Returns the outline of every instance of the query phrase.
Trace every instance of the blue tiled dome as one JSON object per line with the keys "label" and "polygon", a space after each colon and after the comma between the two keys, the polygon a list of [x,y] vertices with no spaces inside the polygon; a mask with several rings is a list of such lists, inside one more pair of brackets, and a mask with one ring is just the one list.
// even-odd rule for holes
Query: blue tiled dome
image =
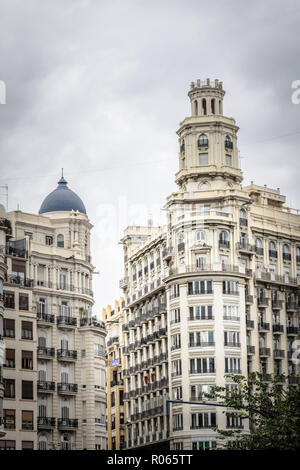
{"label": "blue tiled dome", "polygon": [[62,176],[58,183],[57,188],[48,195],[44,200],[40,208],[39,213],[41,214],[50,212],[63,211],[69,211],[74,210],[86,214],[86,210],[84,205],[82,201],[78,195],[68,188],[67,183],[63,176]]}

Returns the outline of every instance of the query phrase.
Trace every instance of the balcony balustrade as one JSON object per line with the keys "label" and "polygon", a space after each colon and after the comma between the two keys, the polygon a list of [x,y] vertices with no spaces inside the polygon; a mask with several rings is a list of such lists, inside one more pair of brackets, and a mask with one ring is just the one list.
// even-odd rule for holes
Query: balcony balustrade
{"label": "balcony balustrade", "polygon": [[77,393],[78,391],[78,386],[77,384],[67,383],[58,383],[57,386],[57,391],[60,393]]}
{"label": "balcony balustrade", "polygon": [[64,349],[60,349],[58,350],[57,351],[57,358],[60,360],[76,360],[77,358],[77,351],[75,350]]}
{"label": "balcony balustrade", "polygon": [[49,381],[39,381],[38,380],[37,385],[38,392],[54,392],[55,390],[55,382]]}

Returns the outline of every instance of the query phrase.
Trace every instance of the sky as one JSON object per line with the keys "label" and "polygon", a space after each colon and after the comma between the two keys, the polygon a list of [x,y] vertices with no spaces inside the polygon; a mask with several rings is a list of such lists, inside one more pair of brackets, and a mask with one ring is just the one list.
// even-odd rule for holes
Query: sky
{"label": "sky", "polygon": [[[44,197],[56,187],[62,168],[69,187],[83,199],[92,225],[92,255],[96,273],[93,282],[95,297],[94,313],[100,316],[102,308],[120,296],[119,281],[123,276],[121,236],[126,226],[134,224],[147,225],[150,214],[155,225],[164,223],[163,206],[167,196],[176,189],[174,175],[178,168],[178,142],[176,132],[181,121],[191,113],[187,95],[191,81],[209,78],[222,80],[225,91],[224,114],[235,118],[240,129],[238,142],[245,185],[253,181],[257,184],[280,189],[286,196],[288,206],[299,208],[300,105],[292,102],[293,82],[300,79],[300,4],[298,0],[216,0],[212,2],[194,0],[0,0],[0,79],[6,85],[6,104],[0,104],[0,186],[8,185],[9,202],[8,209],[37,213]],[[0,203],[5,203],[4,189],[0,187]]]}

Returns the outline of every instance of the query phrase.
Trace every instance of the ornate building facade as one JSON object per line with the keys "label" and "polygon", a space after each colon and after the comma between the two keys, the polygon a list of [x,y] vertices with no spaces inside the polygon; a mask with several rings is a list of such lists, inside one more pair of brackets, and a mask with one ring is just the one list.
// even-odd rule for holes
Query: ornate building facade
{"label": "ornate building facade", "polygon": [[92,227],[81,199],[67,187],[67,183],[62,176],[56,189],[46,197],[42,204],[38,215],[15,211],[6,214],[11,224],[11,237],[6,242],[6,257],[7,271],[4,283],[4,331],[6,351],[6,366],[4,370],[4,412],[6,437],[15,449],[28,448],[44,450],[56,450],[105,449],[107,442],[105,421],[106,407],[105,376],[105,325],[92,314],[93,299],[92,286],[93,267],[90,254],[90,231]]}
{"label": "ornate building facade", "polygon": [[107,428],[108,450],[120,450],[124,449],[126,440],[125,429],[125,425],[126,419],[124,401],[124,378],[123,374],[124,368],[124,358],[122,351],[124,340],[124,328],[123,324],[124,320],[124,313],[123,309],[125,305],[125,301],[121,296],[120,300],[116,300],[113,309],[109,304],[102,312],[103,320],[106,326],[107,333],[106,342],[106,358],[107,372],[106,376],[107,384]]}
{"label": "ornate building facade", "polygon": [[166,204],[167,219],[165,227],[127,227],[122,240],[124,248],[124,278],[121,283],[126,301],[124,328],[125,333],[123,352],[125,357],[124,374],[125,384],[127,448],[159,446],[174,449],[210,449],[218,446],[217,435],[213,428],[248,430],[248,423],[233,417],[228,418],[208,400],[205,405],[172,403],[169,416],[164,413],[164,397],[191,402],[201,400],[214,384],[234,390],[234,384],[225,375],[229,373],[247,375],[253,371],[261,372],[263,381],[269,382],[271,374],[295,374],[289,379],[291,383],[298,383],[299,364],[292,358],[300,332],[299,315],[300,255],[300,212],[285,206],[285,198],[279,190],[253,184],[242,187],[243,176],[239,163],[237,140],[238,127],[234,119],[223,115],[223,100],[225,92],[221,81],[192,82],[189,94],[192,115],[182,121],[177,132],[179,143],[179,170],[176,174],[177,191],[168,196]]}

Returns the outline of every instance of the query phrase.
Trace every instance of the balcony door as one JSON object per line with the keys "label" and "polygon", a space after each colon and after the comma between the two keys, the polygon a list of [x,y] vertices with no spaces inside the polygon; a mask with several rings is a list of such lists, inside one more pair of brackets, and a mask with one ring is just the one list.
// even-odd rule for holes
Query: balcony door
{"label": "balcony door", "polygon": [[38,415],[39,417],[43,417],[43,418],[47,417],[47,409],[46,405],[39,405],[38,410]]}

